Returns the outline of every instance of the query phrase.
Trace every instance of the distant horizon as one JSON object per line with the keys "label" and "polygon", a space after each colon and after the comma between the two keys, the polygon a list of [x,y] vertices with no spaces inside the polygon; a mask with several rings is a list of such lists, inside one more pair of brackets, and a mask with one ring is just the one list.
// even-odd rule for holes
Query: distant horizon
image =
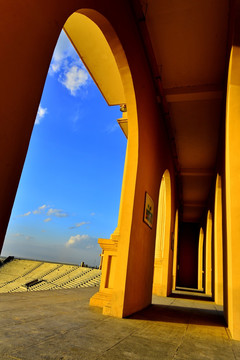
{"label": "distant horizon", "polygon": [[84,66],[82,62],[64,32],[62,31],[55,49],[46,80],[21,178],[15,200],[1,256],[10,256],[46,261],[78,264],[83,261],[92,267],[99,266],[101,249],[97,242],[97,238],[109,238],[117,226],[124,164],[127,141],[116,120],[122,116],[119,106],[108,106],[105,100]]}
{"label": "distant horizon", "polygon": [[40,262],[52,263],[68,265],[72,265],[81,266],[81,263],[84,263],[83,267],[95,268],[99,268],[99,266],[92,266],[88,264],[83,261],[79,263],[72,263],[56,261],[52,261],[43,259],[36,259],[20,257],[12,255],[4,256],[0,255],[0,260],[3,259],[5,259],[12,256],[14,259],[19,260],[35,261]]}

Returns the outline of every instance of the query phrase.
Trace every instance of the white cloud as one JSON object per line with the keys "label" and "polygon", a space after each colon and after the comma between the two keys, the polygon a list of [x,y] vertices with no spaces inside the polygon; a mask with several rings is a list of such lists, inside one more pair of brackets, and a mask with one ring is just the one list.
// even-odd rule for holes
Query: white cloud
{"label": "white cloud", "polygon": [[77,123],[80,117],[79,112],[77,112],[72,118],[72,122],[75,123]]}
{"label": "white cloud", "polygon": [[34,214],[34,215],[43,213],[49,206],[45,204],[38,207],[38,208],[32,211],[29,211],[21,215],[18,216],[20,217],[24,217],[28,216],[32,214]]}
{"label": "white cloud", "polygon": [[54,75],[54,74],[59,72],[64,65],[64,61],[69,57],[73,59],[74,58],[78,58],[78,54],[77,56],[75,49],[73,47],[64,31],[62,31],[59,37],[57,44],[55,48],[50,66],[49,73],[50,75]]}
{"label": "white cloud", "polygon": [[88,75],[86,71],[76,65],[73,65],[64,72],[63,76],[59,77],[59,81],[70,91],[71,95],[75,96],[77,92],[82,86],[86,85],[88,79]]}
{"label": "white cloud", "polygon": [[47,204],[46,206],[45,204],[41,206],[37,209],[41,210],[45,209],[47,206]]}
{"label": "white cloud", "polygon": [[89,224],[91,222],[87,222],[83,221],[84,222],[77,223],[73,226],[69,227],[69,229],[79,228],[80,227],[86,224]]}
{"label": "white cloud", "polygon": [[33,236],[27,235],[20,233],[16,233],[11,235],[14,239],[16,237],[28,240],[31,240],[35,238]]}
{"label": "white cloud", "polygon": [[59,39],[55,48],[49,70],[49,75],[53,76],[58,73],[58,80],[66,89],[70,91],[71,95],[76,96],[77,92],[82,86],[86,85],[89,77],[87,72],[83,64],[64,31],[62,31],[60,35]]}
{"label": "white cloud", "polygon": [[28,240],[33,240],[35,238],[31,236],[25,236],[25,239]]}
{"label": "white cloud", "polygon": [[116,123],[109,125],[106,129],[106,133],[110,134],[120,129],[120,125],[119,127],[118,123]]}
{"label": "white cloud", "polygon": [[[54,216],[60,218],[66,217],[69,216],[68,213],[65,212],[61,209],[57,209],[51,208],[46,212],[46,211],[49,207],[50,206],[45,204],[38,207],[38,208],[32,211],[30,211],[22,215],[18,215],[21,217],[25,217],[30,215],[31,214],[37,215],[38,214],[45,214],[48,216],[44,221],[44,222],[48,222],[52,220],[50,217],[50,216]],[[76,224],[77,225],[81,226],[82,225]]]}
{"label": "white cloud", "polygon": [[74,244],[82,242],[87,240],[87,241],[91,239],[92,238],[88,235],[79,235],[79,234],[75,236],[71,236],[65,245],[67,246],[65,247],[68,247],[74,245]]}
{"label": "white cloud", "polygon": [[35,121],[35,125],[39,125],[41,121],[47,113],[47,108],[43,108],[40,103],[37,114]]}
{"label": "white cloud", "polygon": [[34,209],[33,214],[39,214],[44,211],[47,207],[47,205],[43,204],[45,205],[39,206],[35,211]]}
{"label": "white cloud", "polygon": [[22,217],[26,217],[30,215],[31,213],[31,211],[29,211],[21,215],[18,216]]}
{"label": "white cloud", "polygon": [[50,71],[53,73],[55,73],[59,71],[61,66],[61,65],[60,61],[55,60],[55,62],[52,62],[50,66]]}
{"label": "white cloud", "polygon": [[68,215],[67,213],[63,212],[64,211],[60,209],[56,209],[50,208],[47,213],[48,216],[53,216],[61,218],[63,217],[67,217]]}
{"label": "white cloud", "polygon": [[65,244],[65,248],[74,250],[79,251],[77,250],[86,251],[93,252],[97,250],[97,248],[99,252],[99,247],[98,243],[97,238],[92,237],[88,235],[84,234],[82,235],[78,234],[74,236],[71,236],[67,242]]}
{"label": "white cloud", "polygon": [[89,224],[89,222],[81,222],[74,225],[77,227],[79,227],[86,224]]}

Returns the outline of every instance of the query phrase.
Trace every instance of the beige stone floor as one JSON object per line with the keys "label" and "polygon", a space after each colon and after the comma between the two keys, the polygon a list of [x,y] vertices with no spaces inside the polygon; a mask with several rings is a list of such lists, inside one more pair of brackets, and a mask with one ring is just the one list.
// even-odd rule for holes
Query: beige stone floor
{"label": "beige stone floor", "polygon": [[175,360],[194,359],[240,360],[240,342],[234,341],[229,338],[222,315],[221,308],[215,306],[214,303],[195,300],[153,297],[154,305],[126,319],[119,319],[103,316],[100,309],[89,307],[89,297],[96,292],[97,288],[83,288],[77,289],[7,294],[0,295],[0,360],[31,360],[45,359],[52,360],[75,360],[132,359],[137,360],[154,359]]}

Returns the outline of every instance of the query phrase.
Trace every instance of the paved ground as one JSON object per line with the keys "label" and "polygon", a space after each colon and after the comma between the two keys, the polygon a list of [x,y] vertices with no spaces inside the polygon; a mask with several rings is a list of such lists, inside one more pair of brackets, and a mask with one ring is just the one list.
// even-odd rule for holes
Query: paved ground
{"label": "paved ground", "polygon": [[77,289],[7,294],[0,295],[0,360],[36,360],[40,359],[57,360],[115,360],[133,359],[138,360],[154,359],[175,360],[194,359],[240,360],[240,342],[230,340],[222,317],[221,309],[209,302],[157,297],[153,298],[154,305],[142,311],[127,319],[119,319],[103,316],[100,309],[88,307],[89,297],[96,292],[96,288]]}

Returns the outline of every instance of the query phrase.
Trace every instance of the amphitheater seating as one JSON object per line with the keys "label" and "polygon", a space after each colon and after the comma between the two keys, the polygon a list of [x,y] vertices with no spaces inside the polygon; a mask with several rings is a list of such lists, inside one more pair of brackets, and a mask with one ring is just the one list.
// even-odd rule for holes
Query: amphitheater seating
{"label": "amphitheater seating", "polygon": [[50,290],[64,289],[81,287],[96,286],[100,286],[101,270],[73,265],[63,264],[19,259],[15,259],[10,262],[3,265],[0,269],[0,293],[23,292],[31,291]]}

